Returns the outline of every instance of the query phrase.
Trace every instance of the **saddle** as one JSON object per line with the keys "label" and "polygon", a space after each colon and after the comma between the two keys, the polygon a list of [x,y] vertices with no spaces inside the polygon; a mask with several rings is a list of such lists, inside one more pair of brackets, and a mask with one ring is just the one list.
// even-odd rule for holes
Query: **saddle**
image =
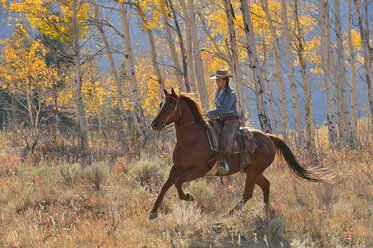
{"label": "saddle", "polygon": [[[232,149],[232,154],[240,154],[241,165],[240,168],[242,174],[245,168],[251,163],[250,153],[254,153],[258,147],[257,142],[254,136],[248,127],[240,127],[236,132],[234,136],[233,148]],[[210,147],[213,151],[220,152],[220,138],[223,126],[218,119],[209,119],[208,124],[207,135],[210,143]]]}

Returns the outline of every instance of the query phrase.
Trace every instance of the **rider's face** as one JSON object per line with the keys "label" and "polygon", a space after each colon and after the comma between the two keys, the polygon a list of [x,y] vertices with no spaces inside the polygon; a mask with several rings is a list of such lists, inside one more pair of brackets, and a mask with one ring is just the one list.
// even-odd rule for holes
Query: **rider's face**
{"label": "rider's face", "polygon": [[225,85],[226,80],[222,78],[218,78],[217,80],[216,78],[216,83],[219,89],[224,87]]}

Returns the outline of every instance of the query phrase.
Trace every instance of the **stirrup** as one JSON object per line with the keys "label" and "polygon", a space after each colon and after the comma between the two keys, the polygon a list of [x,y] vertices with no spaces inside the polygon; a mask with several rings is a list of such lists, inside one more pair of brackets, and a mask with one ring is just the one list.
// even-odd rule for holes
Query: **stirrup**
{"label": "stirrup", "polygon": [[219,165],[218,170],[219,174],[224,175],[226,175],[229,171],[229,167],[226,161],[224,159],[224,162]]}

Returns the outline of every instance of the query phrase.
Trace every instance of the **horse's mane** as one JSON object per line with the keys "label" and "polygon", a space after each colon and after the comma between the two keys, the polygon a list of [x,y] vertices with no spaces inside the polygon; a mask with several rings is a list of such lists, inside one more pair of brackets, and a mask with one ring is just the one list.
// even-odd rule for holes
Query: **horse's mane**
{"label": "horse's mane", "polygon": [[205,119],[203,115],[203,112],[201,104],[194,98],[192,94],[188,93],[181,93],[180,92],[179,97],[186,101],[187,105],[188,104],[192,111],[195,120],[201,122],[206,128],[207,126],[207,124]]}

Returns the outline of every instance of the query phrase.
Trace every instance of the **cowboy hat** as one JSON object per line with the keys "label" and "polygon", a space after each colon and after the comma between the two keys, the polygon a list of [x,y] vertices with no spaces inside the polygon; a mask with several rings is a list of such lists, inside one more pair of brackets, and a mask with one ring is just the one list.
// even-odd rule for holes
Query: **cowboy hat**
{"label": "cowboy hat", "polygon": [[211,79],[215,79],[224,78],[233,77],[233,75],[228,73],[228,71],[223,69],[217,69],[215,74],[212,75],[208,78]]}

